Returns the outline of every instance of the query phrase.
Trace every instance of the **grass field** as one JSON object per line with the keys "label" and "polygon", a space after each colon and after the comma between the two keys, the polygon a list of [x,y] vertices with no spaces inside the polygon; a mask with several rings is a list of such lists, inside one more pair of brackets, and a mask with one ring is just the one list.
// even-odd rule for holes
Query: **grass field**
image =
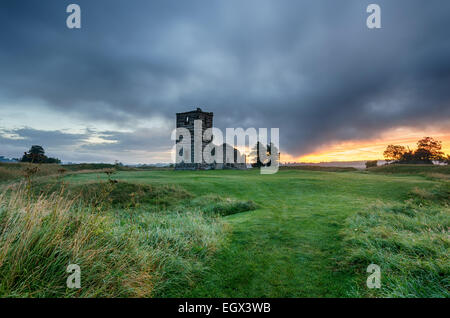
{"label": "grass field", "polygon": [[[134,242],[122,243],[136,261],[130,265],[136,274],[131,279],[126,273],[126,255],[121,255],[117,264],[111,264],[106,258],[100,262],[123,274],[124,279],[137,280],[134,285],[94,292],[102,280],[91,270],[92,283],[84,296],[224,297],[449,297],[449,197],[448,168],[441,168],[438,173],[430,177],[422,166],[419,173],[412,168],[403,174],[345,170],[339,172],[287,169],[273,175],[260,175],[258,170],[238,171],[120,171],[113,176],[118,184],[108,184],[106,175],[101,173],[86,173],[70,174],[56,181],[49,177],[38,182],[36,197],[49,184],[63,181],[65,189],[76,189],[84,194],[71,198],[75,200],[92,197],[90,190],[101,200],[110,202],[108,207],[102,207],[102,218],[107,218],[111,225],[108,235],[116,241],[131,233]],[[0,285],[1,296],[28,295],[49,295],[44,292],[34,293],[27,287],[17,288],[18,281],[24,274],[13,268],[4,269],[9,256],[4,254],[3,266],[0,259],[0,275],[14,273],[16,278]],[[366,269],[371,262],[381,266],[383,287],[379,290],[368,290],[365,286],[367,276]],[[62,287],[53,296],[78,296]],[[88,213],[97,214],[95,205],[89,204]],[[49,279],[46,274],[40,273],[39,280]],[[6,193],[2,201],[8,202],[10,194]],[[115,284],[117,279],[103,274]],[[153,265],[146,268],[145,258]],[[46,282],[35,282],[35,286],[42,286]],[[107,195],[101,195],[103,184]],[[69,193],[63,193],[58,190],[66,198],[70,198]],[[69,254],[62,262],[74,257]],[[103,243],[109,237],[100,237]],[[121,186],[115,190],[106,188]],[[3,204],[3,212],[9,209]]]}

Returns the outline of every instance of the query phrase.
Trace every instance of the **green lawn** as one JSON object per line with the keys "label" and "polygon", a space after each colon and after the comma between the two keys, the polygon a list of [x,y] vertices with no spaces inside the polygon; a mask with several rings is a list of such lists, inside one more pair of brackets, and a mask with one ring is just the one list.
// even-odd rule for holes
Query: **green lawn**
{"label": "green lawn", "polygon": [[[245,171],[120,171],[113,177],[117,180],[145,184],[177,184],[195,195],[216,194],[243,200],[253,200],[259,207],[255,210],[224,217],[228,231],[225,245],[209,259],[207,271],[193,283],[180,288],[167,289],[158,296],[183,297],[347,297],[356,284],[365,283],[366,276],[361,276],[368,264],[362,264],[358,272],[339,264],[344,252],[342,234],[346,218],[379,201],[387,203],[399,203],[408,198],[408,193],[415,187],[425,189],[437,184],[435,180],[421,176],[376,174],[361,172],[328,172],[297,170],[285,170],[273,175],[260,175],[257,169]],[[68,182],[81,183],[106,178],[102,174],[78,174],[65,177]]]}

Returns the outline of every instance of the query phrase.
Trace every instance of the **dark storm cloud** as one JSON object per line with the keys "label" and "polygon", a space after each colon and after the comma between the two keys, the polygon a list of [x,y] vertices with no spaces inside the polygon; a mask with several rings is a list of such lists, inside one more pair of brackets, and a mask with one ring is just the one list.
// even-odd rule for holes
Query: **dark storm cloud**
{"label": "dark storm cloud", "polygon": [[[65,26],[65,8],[70,1],[2,1],[0,8],[0,95],[8,99],[33,98],[62,113],[86,119],[115,123],[132,129],[138,120],[156,115],[174,118],[174,113],[200,106],[215,113],[215,124],[220,127],[279,127],[282,151],[298,155],[314,150],[316,146],[335,141],[373,137],[387,128],[403,125],[418,127],[448,122],[450,118],[450,35],[448,29],[450,3],[445,1],[314,1],[237,0],[217,1],[71,1],[80,4],[83,18],[81,30],[68,30]],[[83,147],[103,147],[116,150],[162,149],[170,146],[170,135],[139,130],[134,134],[112,134],[111,138],[124,141],[112,144],[88,145]],[[373,2],[380,4],[382,11],[382,30],[369,30],[365,25],[367,5]]]}

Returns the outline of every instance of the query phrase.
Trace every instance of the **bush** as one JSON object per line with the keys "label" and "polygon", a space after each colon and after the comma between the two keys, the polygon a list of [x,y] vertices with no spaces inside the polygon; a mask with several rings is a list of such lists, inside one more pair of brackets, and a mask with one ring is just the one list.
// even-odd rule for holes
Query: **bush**
{"label": "bush", "polygon": [[374,161],[367,161],[365,164],[366,168],[368,168],[377,167],[378,165],[377,163],[379,162],[376,160],[372,160]]}

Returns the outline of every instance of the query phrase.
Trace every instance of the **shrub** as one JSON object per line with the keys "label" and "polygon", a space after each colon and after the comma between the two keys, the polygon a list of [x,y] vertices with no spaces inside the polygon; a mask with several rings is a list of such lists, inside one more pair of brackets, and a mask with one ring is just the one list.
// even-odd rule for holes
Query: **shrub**
{"label": "shrub", "polygon": [[378,163],[378,161],[376,160],[372,160],[374,161],[367,161],[365,164],[366,168],[368,168],[377,167]]}

